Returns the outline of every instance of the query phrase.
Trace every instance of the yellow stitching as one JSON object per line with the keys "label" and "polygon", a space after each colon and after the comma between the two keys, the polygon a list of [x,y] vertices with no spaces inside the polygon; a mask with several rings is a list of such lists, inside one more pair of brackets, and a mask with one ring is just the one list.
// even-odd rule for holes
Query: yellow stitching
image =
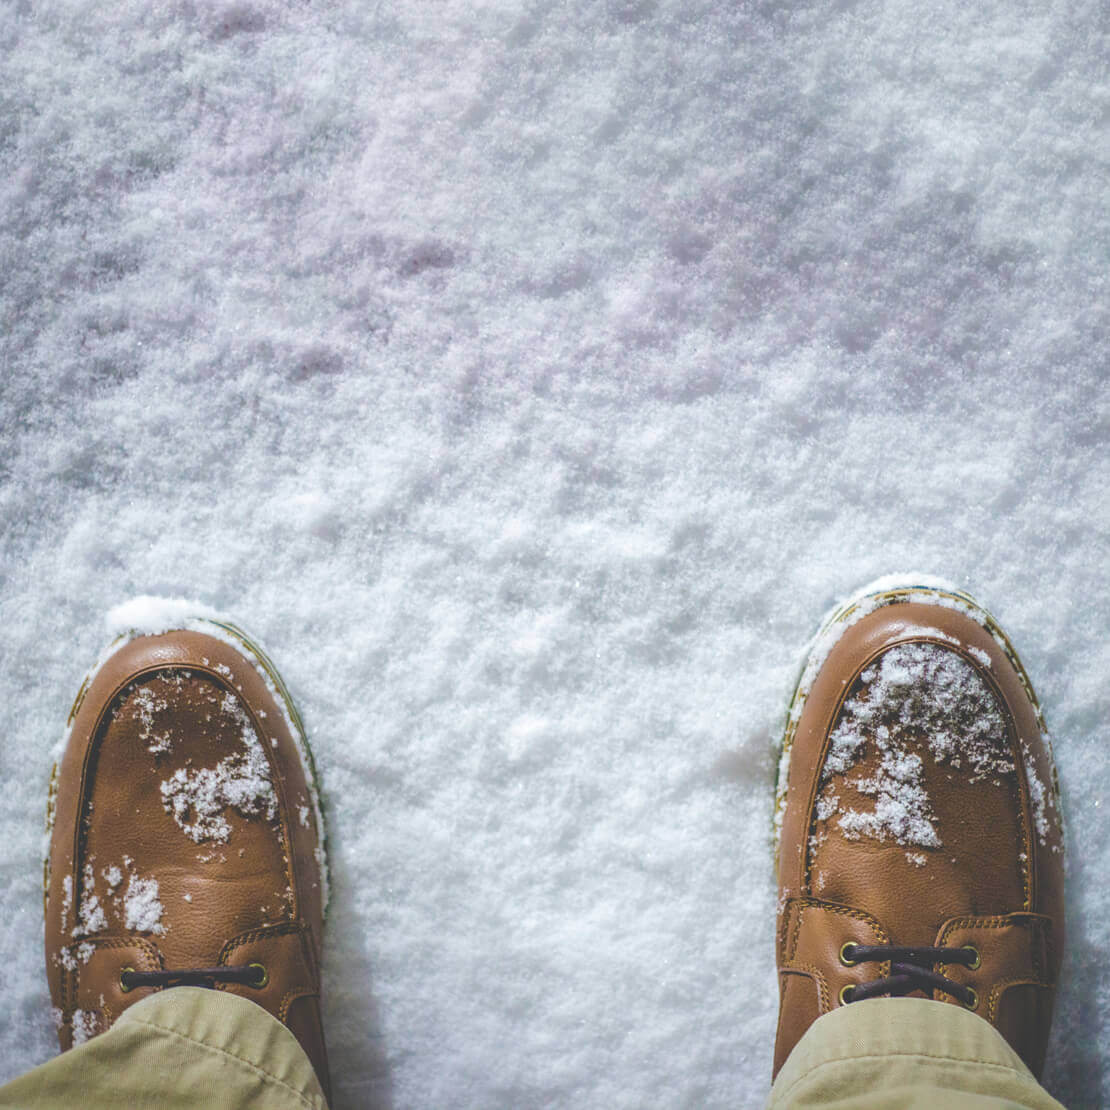
{"label": "yellow stitching", "polygon": [[791,967],[779,969],[780,974],[800,974],[811,978],[818,990],[819,998],[820,1014],[825,1014],[831,1010],[827,985],[824,975],[815,966],[807,964],[799,964]]}
{"label": "yellow stitching", "polygon": [[299,998],[316,996],[319,992],[308,987],[303,988],[295,988],[287,992],[283,997],[279,1005],[278,1014],[278,1019],[285,1023],[288,1014],[288,1010],[292,1003]]}
{"label": "yellow stitching", "polygon": [[798,935],[801,923],[803,906],[795,903],[793,917],[791,937],[790,937],[786,959],[789,962],[793,960],[797,948],[798,940]]}
{"label": "yellow stitching", "polygon": [[247,944],[260,939],[296,934],[303,935],[306,927],[301,921],[295,921],[257,928],[227,941],[221,951],[220,963],[226,958],[234,948]]}
{"label": "yellow stitching", "polygon": [[[791,945],[790,934],[796,935],[799,925],[798,919],[804,904],[804,900],[800,898],[791,898],[787,902],[782,915],[782,923],[780,931],[781,950],[785,959],[790,957],[787,953],[787,948]],[[796,938],[793,944],[796,948]]]}
{"label": "yellow stitching", "polygon": [[988,1010],[988,1019],[993,1024],[1002,995],[1008,987],[1018,985],[1026,985],[1049,990],[1053,990],[1053,985],[1045,982],[1019,978],[1014,978],[999,981],[992,986],[989,997]]}
{"label": "yellow stitching", "polygon": [[871,926],[883,942],[889,943],[890,939],[886,931],[875,918],[863,911],[806,898],[792,900],[793,905],[797,906],[799,910],[794,930],[794,936],[788,959],[793,960],[797,948],[798,938],[805,909],[816,908],[860,921]]}
{"label": "yellow stitching", "polygon": [[967,917],[955,919],[947,923],[941,935],[942,939],[947,939],[953,931],[960,929],[1000,929],[1009,927],[1041,930],[1050,926],[1052,920],[1044,916],[1023,911],[1012,915],[999,915],[992,917]]}

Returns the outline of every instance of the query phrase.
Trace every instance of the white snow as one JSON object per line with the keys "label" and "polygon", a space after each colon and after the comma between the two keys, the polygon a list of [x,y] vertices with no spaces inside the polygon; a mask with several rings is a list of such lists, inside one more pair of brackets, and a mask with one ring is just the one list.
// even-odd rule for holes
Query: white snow
{"label": "white snow", "polygon": [[277,799],[264,750],[248,717],[232,693],[225,695],[222,710],[238,717],[244,750],[225,757],[212,768],[180,768],[160,784],[163,805],[186,835],[197,843],[208,841],[227,843],[232,832],[225,811],[230,808],[247,817],[263,816],[272,821],[277,814]]}
{"label": "white snow", "polygon": [[912,847],[939,848],[942,844],[934,825],[930,802],[922,782],[922,766],[920,757],[912,753],[885,750],[876,775],[852,782],[861,793],[875,798],[874,808],[870,811],[844,810],[837,818],[837,824],[850,840],[865,836],[880,840],[890,838],[902,845]]}
{"label": "white snow", "polygon": [[110,637],[125,636],[136,633],[152,635],[183,627],[192,619],[201,618],[212,620],[224,620],[224,616],[208,605],[183,598],[174,598],[145,595],[132,598],[109,609],[105,617],[105,629]]}
{"label": "white snow", "polygon": [[147,747],[152,754],[166,753],[171,749],[171,742],[167,731],[154,733],[156,715],[167,708],[168,701],[155,693],[150,682],[135,685],[133,690],[124,693],[128,709],[136,713],[139,719],[139,738],[148,742]]}
{"label": "white snow", "polygon": [[64,933],[67,927],[68,915],[72,907],[73,891],[73,875],[67,874],[62,878],[63,896],[61,910],[61,929]]}
{"label": "white snow", "polygon": [[[104,645],[103,614],[136,594],[198,599],[261,638],[296,696],[318,759],[335,879],[323,973],[336,1106],[760,1106],[766,1098],[776,1018],[771,824],[775,744],[798,657],[827,607],[879,573],[924,567],[981,597],[1016,641],[1054,730],[1069,840],[1069,958],[1057,1007],[1046,1083],[1067,1106],[1101,1106],[1110,1076],[1110,896],[1098,871],[1109,854],[1110,709],[1106,535],[1110,424],[1105,32],[1099,3],[710,4],[704,0],[523,2],[162,4],[46,0],[0,6],[0,654],[0,699],[11,723],[0,750],[4,1015],[0,1020],[0,1079],[54,1054],[39,928],[42,824],[50,756],[83,675]],[[147,603],[114,627],[161,627],[177,618]]]}
{"label": "white snow", "polygon": [[163,907],[158,898],[159,886],[157,880],[150,878],[141,878],[133,874],[129,880],[127,889],[123,897],[124,925],[127,930],[143,933],[164,934],[166,930],[162,923]]}
{"label": "white snow", "polygon": [[71,1021],[74,1047],[81,1045],[98,1033],[99,1020],[95,1011],[86,1011],[79,1009],[74,1011]]}
{"label": "white snow", "polygon": [[107,928],[107,917],[98,895],[82,891],[77,921],[71,934],[75,937],[81,937],[101,932]]}
{"label": "white snow", "polygon": [[[1022,742],[1022,762],[1033,808],[1033,822],[1040,844],[1046,843],[1051,827],[1048,813],[1055,809],[1051,791],[1047,788],[1038,775],[1031,753],[1027,745]],[[1049,742],[1045,736],[1045,743]]]}
{"label": "white snow", "polygon": [[838,811],[839,801],[839,796],[833,792],[826,791],[822,795],[818,797],[814,812],[817,820],[822,821],[827,821]]}
{"label": "white snow", "polygon": [[95,945],[86,940],[75,946],[64,945],[59,948],[56,958],[57,964],[70,971],[77,970],[79,966],[88,962],[95,950]]}

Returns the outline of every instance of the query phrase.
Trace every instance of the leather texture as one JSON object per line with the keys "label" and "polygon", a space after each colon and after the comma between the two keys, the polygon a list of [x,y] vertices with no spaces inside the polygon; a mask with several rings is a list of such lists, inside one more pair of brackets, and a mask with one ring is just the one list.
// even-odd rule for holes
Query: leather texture
{"label": "leather texture", "polygon": [[106,1030],[126,1008],[163,987],[123,987],[122,970],[151,971],[261,964],[267,980],[260,986],[216,982],[214,988],[238,994],[263,1007],[293,1031],[311,1061],[326,1093],[330,1085],[320,1009],[320,969],[326,881],[317,812],[292,713],[279,689],[280,680],[222,630],[213,635],[192,628],[124,641],[86,681],[71,712],[70,731],[53,780],[49,819],[52,829],[44,886],[47,971],[62,1050]]}
{"label": "leather texture", "polygon": [[[934,970],[976,993],[975,1011],[997,1028],[1036,1076],[1042,1070],[1064,940],[1062,829],[1052,753],[1028,678],[1011,645],[989,615],[965,595],[908,587],[864,599],[853,611],[841,614],[819,639],[829,654],[805,676],[794,699],[784,744],[785,801],[779,843],[779,907],[776,948],[781,1000],[773,1069],[775,1074],[813,1021],[843,1003],[844,988],[890,976],[890,963],[846,963],[841,957],[844,944],[976,948],[981,966],[939,965]],[[888,652],[915,653],[924,644],[929,659],[942,665],[892,673],[894,682],[917,683],[918,689],[901,688],[901,717],[893,723],[877,711],[876,677]],[[965,677],[992,727],[960,715],[969,699],[944,684],[954,674]],[[876,730],[899,727],[902,748],[884,767]],[[914,699],[946,708],[931,730],[914,723]],[[963,1003],[940,989],[913,994],[957,1005]],[[905,819],[907,807],[927,824]],[[911,784],[904,791],[896,780],[900,774]]]}

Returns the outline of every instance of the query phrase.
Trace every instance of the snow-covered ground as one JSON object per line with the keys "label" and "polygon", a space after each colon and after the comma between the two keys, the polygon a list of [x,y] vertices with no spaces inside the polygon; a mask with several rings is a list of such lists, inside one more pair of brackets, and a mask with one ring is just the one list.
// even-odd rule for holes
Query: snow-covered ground
{"label": "snow-covered ground", "polygon": [[45,0],[0,5],[0,696],[5,715],[0,822],[0,1080],[55,1052],[41,953],[40,847],[49,756],[83,672],[103,645],[105,612],[134,593],[188,596],[225,610],[267,645],[301,704],[321,769],[335,870],[326,967],[328,1028],[338,1107],[756,1107],[767,1094],[776,1008],[771,847],[774,746],[799,653],[829,603],[880,572],[912,569],[944,574],[983,598],[1021,649],[1055,733],[1069,837],[1070,946],[1046,1084],[1074,1108],[1108,1101],[1110,1035],[1110,600],[1106,572],[1110,524],[1108,12],[1101,0],[788,3],[693,0],[447,0],[385,4],[351,0]]}

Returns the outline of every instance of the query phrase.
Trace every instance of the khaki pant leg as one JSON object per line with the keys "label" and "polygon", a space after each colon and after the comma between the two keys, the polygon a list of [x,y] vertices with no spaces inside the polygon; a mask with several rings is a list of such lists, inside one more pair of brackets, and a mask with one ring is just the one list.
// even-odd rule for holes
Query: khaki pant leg
{"label": "khaki pant leg", "polygon": [[1047,1094],[1002,1037],[987,1021],[953,1004],[913,998],[881,998],[858,1002],[837,1009],[816,1020],[794,1049],[773,1084],[768,1110],[795,1110],[801,1108],[883,1110],[932,1110],[959,1107],[977,1110],[1064,1110],[1060,1103]]}
{"label": "khaki pant leg", "polygon": [[156,993],[128,1008],[108,1031],[38,1067],[0,1088],[0,1107],[98,1110],[123,1107],[212,1108],[219,1110],[260,1107],[282,1110],[326,1110],[326,1102],[311,1065],[291,1032],[257,1004],[228,992],[181,986]]}

